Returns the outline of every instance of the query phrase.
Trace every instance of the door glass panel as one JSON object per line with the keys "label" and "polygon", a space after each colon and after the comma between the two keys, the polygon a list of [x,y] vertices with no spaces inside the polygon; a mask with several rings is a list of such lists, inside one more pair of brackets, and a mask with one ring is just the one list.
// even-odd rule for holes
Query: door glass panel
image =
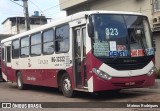
{"label": "door glass panel", "polygon": [[10,63],[11,61],[11,46],[7,46],[7,62]]}
{"label": "door glass panel", "polygon": [[75,50],[75,56],[77,57],[81,57],[81,41],[80,34],[80,30],[78,30],[80,29],[76,30],[75,35],[76,37],[75,41],[76,39],[75,44],[75,46],[77,50]]}
{"label": "door glass panel", "polygon": [[82,31],[83,44],[83,55],[85,58],[86,54],[86,28],[83,28]]}
{"label": "door glass panel", "polygon": [[82,33],[83,47],[83,61],[81,67],[82,65],[83,71],[82,73],[83,77],[83,83],[84,81],[83,85],[86,86],[87,86],[87,81],[86,68],[86,28],[82,28]]}
{"label": "door glass panel", "polygon": [[76,83],[77,85],[81,85],[82,81],[81,83],[81,38],[80,29],[76,29],[78,30],[75,30],[75,40],[74,44],[75,42],[74,46],[75,50],[74,49],[75,53],[75,69]]}
{"label": "door glass panel", "polygon": [[87,77],[85,71],[86,73],[86,58],[85,60],[86,56],[86,28],[81,27],[79,28],[78,28],[73,31],[75,31],[74,35],[75,34],[74,44],[75,58],[75,70],[76,82],[77,88],[82,88],[83,86],[87,86],[86,81],[85,81]]}

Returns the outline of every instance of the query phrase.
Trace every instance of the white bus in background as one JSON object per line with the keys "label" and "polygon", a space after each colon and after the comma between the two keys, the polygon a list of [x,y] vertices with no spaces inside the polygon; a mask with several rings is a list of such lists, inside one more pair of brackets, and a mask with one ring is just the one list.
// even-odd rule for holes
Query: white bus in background
{"label": "white bus in background", "polygon": [[154,63],[155,59],[155,55],[148,19],[146,16],[139,13],[112,11],[83,11],[40,27],[11,37],[6,39],[2,40],[2,73],[3,77],[6,81],[17,82],[18,89],[25,89],[27,84],[60,88],[66,97],[72,97],[76,91],[95,92],[111,90],[116,91],[126,88],[132,88],[147,87],[154,84],[156,76]]}

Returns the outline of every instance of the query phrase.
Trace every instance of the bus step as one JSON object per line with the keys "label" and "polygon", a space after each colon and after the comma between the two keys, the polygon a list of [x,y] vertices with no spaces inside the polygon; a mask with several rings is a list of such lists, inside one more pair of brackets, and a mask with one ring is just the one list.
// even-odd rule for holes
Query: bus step
{"label": "bus step", "polygon": [[87,80],[86,78],[84,82],[85,87],[88,87]]}
{"label": "bus step", "polygon": [[88,87],[84,87],[83,89],[81,88],[75,88],[76,92],[77,91],[89,92],[88,89]]}

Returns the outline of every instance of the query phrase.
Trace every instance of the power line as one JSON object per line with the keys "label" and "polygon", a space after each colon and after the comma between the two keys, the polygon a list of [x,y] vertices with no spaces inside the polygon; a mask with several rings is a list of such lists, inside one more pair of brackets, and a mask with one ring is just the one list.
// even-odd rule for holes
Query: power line
{"label": "power line", "polygon": [[45,12],[54,8],[56,8],[56,7],[66,3],[72,0],[67,0],[64,2],[60,3],[57,5],[51,7],[44,10],[42,11]]}
{"label": "power line", "polygon": [[[3,30],[5,27],[0,27],[0,29],[2,29],[2,30],[0,30],[1,33],[5,33],[5,32],[11,31],[13,33],[13,32],[17,32],[12,30],[12,29]],[[147,12],[153,9],[145,9],[145,10],[140,10],[144,12]],[[62,17],[57,17],[58,18],[52,19],[52,22],[53,20],[56,20]],[[138,10],[134,12],[138,12]],[[6,26],[7,27],[10,25]],[[3,29],[2,28],[3,28]]]}
{"label": "power line", "polygon": [[25,19],[26,30],[30,30],[29,18],[28,7],[28,0],[22,0],[23,2],[23,6],[17,3],[12,0],[9,0],[12,2],[22,7],[23,7],[24,11]]}
{"label": "power line", "polygon": [[[38,6],[33,2],[30,0],[28,1],[31,2],[33,4],[43,13],[47,11],[57,7],[58,6],[66,3],[70,1],[72,0],[66,0],[65,2],[59,3],[59,4],[46,9],[42,11],[39,7],[40,6]],[[12,2],[18,5],[23,6],[17,3],[12,0],[9,0]],[[146,10],[140,10],[144,12],[150,11],[148,9]],[[111,4],[107,7],[111,7],[112,6],[116,4]],[[57,12],[55,13],[49,14],[51,15],[60,13],[58,12]],[[125,2],[120,2],[120,4],[123,3]],[[99,8],[102,9],[104,7]],[[127,0],[123,0],[125,1]],[[118,2],[118,4],[119,4],[119,3]],[[105,7],[106,7],[106,6],[105,5]],[[47,15],[48,15],[48,14],[47,13]]]}
{"label": "power line", "polygon": [[11,0],[10,1],[12,2],[22,7],[23,7],[23,6]]}
{"label": "power line", "polygon": [[40,7],[30,0],[28,1],[38,8],[41,13],[43,13],[43,12],[40,8]]}
{"label": "power line", "polygon": [[[16,30],[13,30],[14,28],[12,29],[12,26],[11,29],[5,29],[7,27],[11,25],[7,25],[5,27],[3,26],[3,27],[0,27],[0,33],[5,33],[5,32],[14,33],[14,32],[17,32]],[[54,20],[60,19],[61,17],[56,17],[56,18],[52,19],[52,22]],[[45,24],[44,24],[45,25]],[[4,30],[5,29],[5,30]]]}
{"label": "power line", "polygon": [[[43,13],[54,8],[58,7],[58,6],[66,3],[70,1],[72,0],[67,0],[64,2],[60,3],[56,5],[46,9],[42,11],[40,8],[40,7],[30,0],[29,1],[29,2],[36,6],[41,12],[42,13]],[[22,7],[23,7],[23,6],[17,3],[12,0],[9,0],[12,2]]]}

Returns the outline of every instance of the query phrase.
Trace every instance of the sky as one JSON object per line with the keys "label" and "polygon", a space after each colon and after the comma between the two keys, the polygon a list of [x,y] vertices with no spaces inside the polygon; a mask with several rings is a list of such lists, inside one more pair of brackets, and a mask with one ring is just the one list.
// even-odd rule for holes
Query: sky
{"label": "sky", "polygon": [[[39,13],[44,15],[45,16],[53,19],[54,20],[61,18],[66,16],[66,15],[65,11],[61,11],[59,7],[59,0],[28,0],[29,15],[32,16],[34,13],[34,11],[39,11]],[[15,1],[16,3],[11,2],[15,0],[0,0],[0,30],[2,27],[1,23],[6,19],[9,17],[22,16],[24,16],[23,9],[23,7],[18,5],[18,4],[23,5],[23,4],[22,0],[16,1]]]}

